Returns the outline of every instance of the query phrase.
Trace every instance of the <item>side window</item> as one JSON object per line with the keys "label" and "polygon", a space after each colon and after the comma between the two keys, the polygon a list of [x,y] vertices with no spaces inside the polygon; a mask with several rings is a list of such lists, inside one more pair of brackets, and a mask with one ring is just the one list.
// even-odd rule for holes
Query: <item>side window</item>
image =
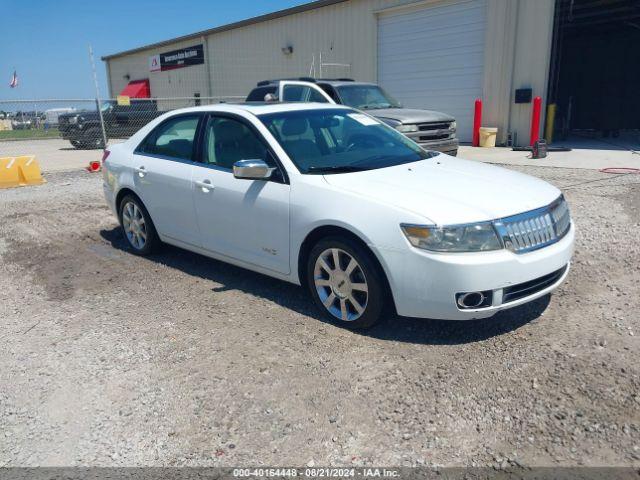
{"label": "side window", "polygon": [[327,84],[319,84],[318,86],[328,95],[330,96],[332,100],[338,104],[341,104],[340,99],[336,91],[331,85]]}
{"label": "side window", "polygon": [[199,116],[180,116],[166,121],[159,125],[146,140],[140,149],[141,153],[145,153],[164,156],[178,159],[191,160],[193,156],[194,146],[194,140],[198,126]]}
{"label": "side window", "polygon": [[270,166],[275,167],[276,165],[263,141],[247,126],[242,122],[234,119],[223,117],[210,117],[205,130],[203,159],[204,163],[231,170],[234,163],[240,160],[252,160],[259,159],[264,161]]}
{"label": "side window", "polygon": [[320,93],[310,86],[302,85],[285,85],[283,88],[283,101],[292,102],[313,102],[328,103],[326,99]]}
{"label": "side window", "polygon": [[276,86],[266,86],[264,87],[259,87],[252,90],[246,100],[246,101],[251,102],[261,102],[265,101],[265,96],[268,94],[273,94],[277,95]]}

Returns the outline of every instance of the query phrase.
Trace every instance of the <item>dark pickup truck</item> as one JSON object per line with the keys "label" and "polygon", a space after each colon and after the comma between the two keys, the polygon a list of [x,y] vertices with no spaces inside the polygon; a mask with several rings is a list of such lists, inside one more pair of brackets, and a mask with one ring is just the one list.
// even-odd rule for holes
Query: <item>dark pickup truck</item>
{"label": "dark pickup truck", "polygon": [[447,114],[429,110],[404,108],[378,85],[372,83],[356,82],[351,79],[318,79],[304,77],[293,79],[266,80],[259,82],[247,97],[246,101],[303,101],[342,104],[364,111],[393,127],[411,139],[425,149],[439,151],[453,156],[457,155],[459,142],[456,136],[456,125],[455,118]]}
{"label": "dark pickup truck", "polygon": [[[129,105],[119,105],[113,101],[104,102],[101,107],[107,139],[112,138],[128,138],[149,122],[166,112],[158,111],[156,100],[136,100],[132,99]],[[58,128],[63,139],[68,139],[75,148],[104,148],[104,142],[100,122],[100,116],[98,110],[87,110],[83,111],[60,115]]]}

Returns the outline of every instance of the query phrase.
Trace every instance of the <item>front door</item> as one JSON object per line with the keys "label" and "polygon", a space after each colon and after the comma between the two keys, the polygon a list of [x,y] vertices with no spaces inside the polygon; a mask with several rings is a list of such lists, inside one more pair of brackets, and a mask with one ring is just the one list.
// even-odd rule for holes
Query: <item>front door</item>
{"label": "front door", "polygon": [[192,178],[195,152],[194,148],[197,129],[202,115],[186,114],[173,117],[157,126],[134,153],[133,160],[133,171],[135,190],[149,211],[155,226],[160,235],[196,246],[201,246],[200,235],[193,200],[193,189]]}
{"label": "front door", "polygon": [[262,136],[243,118],[213,114],[208,119],[203,136],[202,163],[194,167],[193,178],[195,188],[194,200],[198,223],[202,236],[203,247],[215,253],[260,267],[286,274],[290,272],[289,259],[289,198],[290,186],[286,182],[284,173],[279,167],[269,180],[256,180],[236,179],[233,174],[233,164],[240,160],[261,159],[274,167],[278,167]]}

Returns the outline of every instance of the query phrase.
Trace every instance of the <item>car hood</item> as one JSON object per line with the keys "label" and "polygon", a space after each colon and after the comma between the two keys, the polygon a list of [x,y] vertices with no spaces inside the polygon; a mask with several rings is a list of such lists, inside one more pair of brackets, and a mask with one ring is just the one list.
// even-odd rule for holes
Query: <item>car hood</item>
{"label": "car hood", "polygon": [[377,118],[395,120],[404,123],[412,124],[419,123],[442,122],[451,122],[455,120],[454,117],[447,114],[435,111],[417,109],[399,108],[389,108],[387,109],[377,109],[367,110],[368,113]]}
{"label": "car hood", "polygon": [[537,178],[506,169],[474,161],[468,161],[441,154],[430,159],[391,167],[352,173],[325,175],[325,179],[330,185],[353,193],[380,201],[425,217],[427,222],[439,225],[468,223],[502,218],[548,205],[560,195],[560,191],[550,184]]}

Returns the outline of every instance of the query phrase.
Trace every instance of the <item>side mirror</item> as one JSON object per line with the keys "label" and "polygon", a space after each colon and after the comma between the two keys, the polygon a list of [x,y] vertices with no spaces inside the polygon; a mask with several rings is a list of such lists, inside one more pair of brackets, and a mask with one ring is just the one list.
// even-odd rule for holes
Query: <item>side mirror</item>
{"label": "side mirror", "polygon": [[233,171],[234,177],[239,179],[260,180],[265,180],[270,178],[275,168],[270,167],[262,160],[256,159],[254,160],[241,160],[236,162],[233,166]]}
{"label": "side mirror", "polygon": [[275,94],[271,93],[267,93],[264,97],[264,101],[268,103],[278,102],[278,98]]}

